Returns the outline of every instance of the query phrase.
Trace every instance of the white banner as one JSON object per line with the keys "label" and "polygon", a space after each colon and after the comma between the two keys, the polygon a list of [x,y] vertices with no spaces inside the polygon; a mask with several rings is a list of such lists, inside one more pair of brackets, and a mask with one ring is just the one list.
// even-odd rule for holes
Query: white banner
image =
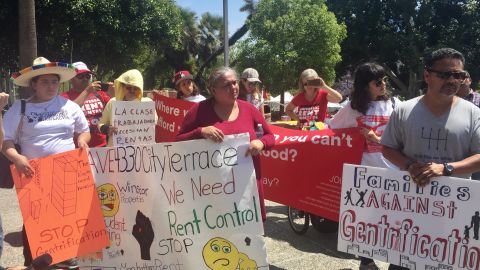
{"label": "white banner", "polygon": [[345,164],[343,171],[342,196],[338,240],[338,250],[391,263],[412,269],[479,269],[480,255],[479,227],[480,223],[480,181],[449,177],[438,177],[422,189],[413,183],[408,172],[363,166]]}
{"label": "white banner", "polygon": [[262,269],[268,269],[260,206],[252,158],[244,156],[249,144],[248,134],[225,136],[224,143],[218,144],[205,140],[109,148],[90,148],[89,156],[111,242],[111,246],[103,251],[103,259],[83,259],[81,269]]}
{"label": "white banner", "polygon": [[114,146],[151,144],[155,142],[155,105],[153,101],[140,102],[134,101],[115,101],[112,105],[112,125],[118,128],[116,133],[113,136],[112,141]]}

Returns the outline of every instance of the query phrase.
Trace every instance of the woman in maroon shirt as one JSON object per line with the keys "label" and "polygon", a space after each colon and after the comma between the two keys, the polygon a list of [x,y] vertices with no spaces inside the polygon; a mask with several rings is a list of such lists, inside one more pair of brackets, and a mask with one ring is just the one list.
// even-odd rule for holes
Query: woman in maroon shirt
{"label": "woman in maroon shirt", "polygon": [[[262,220],[266,221],[266,215],[264,203],[263,185],[261,181],[260,160],[258,155],[262,150],[271,148],[274,145],[275,139],[265,120],[258,109],[246,101],[238,100],[239,88],[236,72],[232,69],[227,67],[223,67],[214,71],[209,77],[208,86],[212,97],[194,105],[186,115],[176,139],[178,141],[206,138],[218,143],[222,142],[225,135],[236,134],[248,132],[250,136],[250,144],[246,154],[251,155],[253,159],[260,201],[262,216]],[[259,123],[263,128],[263,136],[258,139],[255,132]]]}

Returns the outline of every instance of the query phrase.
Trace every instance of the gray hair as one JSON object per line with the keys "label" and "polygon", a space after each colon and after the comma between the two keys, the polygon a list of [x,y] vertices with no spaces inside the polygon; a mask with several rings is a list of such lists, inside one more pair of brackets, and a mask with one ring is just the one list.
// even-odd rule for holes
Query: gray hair
{"label": "gray hair", "polygon": [[298,84],[300,92],[306,91],[305,90],[304,83],[304,79],[311,77],[319,77],[317,73],[314,69],[308,68],[310,69],[306,69],[301,73]]}
{"label": "gray hair", "polygon": [[226,77],[225,76],[225,74],[232,72],[236,78],[238,78],[237,74],[235,70],[229,67],[221,67],[216,69],[210,74],[210,75],[208,79],[208,84],[207,86],[210,93],[211,95],[211,92],[214,87],[220,78]]}

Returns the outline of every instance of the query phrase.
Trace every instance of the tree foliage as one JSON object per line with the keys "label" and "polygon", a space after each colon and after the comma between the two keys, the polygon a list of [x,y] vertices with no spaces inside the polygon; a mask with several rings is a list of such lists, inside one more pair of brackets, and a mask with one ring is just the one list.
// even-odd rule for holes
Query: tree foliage
{"label": "tree foliage", "polygon": [[406,97],[412,97],[418,95],[423,73],[423,65],[422,61],[425,54],[437,48],[446,46],[454,48],[464,53],[467,59],[467,66],[474,78],[478,78],[480,69],[468,63],[477,63],[480,56],[479,40],[480,4],[477,0],[444,0],[440,1],[420,0],[397,0],[393,1],[375,0],[358,1],[354,0],[326,0],[327,5],[347,27],[348,36],[342,44],[342,54],[343,60],[336,70],[341,74],[352,70],[359,64],[366,61],[376,61],[387,67],[397,89],[396,93]]}
{"label": "tree foliage", "polygon": [[[142,71],[147,71],[145,80],[147,87],[152,87],[157,77],[163,75],[171,77],[174,69],[167,61],[166,55],[182,54],[182,29],[184,25],[180,10],[172,0],[36,0],[37,33],[38,43],[38,54],[53,60],[70,62],[81,61],[94,66],[100,78],[109,79],[129,69],[136,68]],[[10,15],[17,5],[17,1],[8,0],[0,4],[7,16],[0,19],[5,31],[0,36],[0,41],[5,41],[0,52],[3,62],[9,64],[10,69],[15,70],[19,68],[17,57],[18,53],[18,42],[9,35],[12,29],[18,29],[18,20]]]}
{"label": "tree foliage", "polygon": [[324,1],[318,0],[262,0],[257,5],[256,10],[249,22],[250,36],[238,46],[238,50],[234,57],[239,69],[252,67],[258,70],[265,85],[275,93],[279,93],[284,90],[296,87],[299,75],[305,68],[314,68],[327,82],[332,83],[335,77],[335,65],[341,60],[340,53],[340,43],[346,36],[346,30],[344,25],[338,24],[334,14],[328,11]]}

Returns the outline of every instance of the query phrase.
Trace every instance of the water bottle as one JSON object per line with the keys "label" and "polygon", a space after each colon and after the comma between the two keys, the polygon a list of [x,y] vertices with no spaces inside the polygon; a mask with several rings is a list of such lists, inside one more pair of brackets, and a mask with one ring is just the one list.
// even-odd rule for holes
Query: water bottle
{"label": "water bottle", "polygon": [[263,137],[264,133],[263,126],[262,124],[257,124],[256,131],[255,130],[257,138],[257,139],[261,139],[259,138]]}

